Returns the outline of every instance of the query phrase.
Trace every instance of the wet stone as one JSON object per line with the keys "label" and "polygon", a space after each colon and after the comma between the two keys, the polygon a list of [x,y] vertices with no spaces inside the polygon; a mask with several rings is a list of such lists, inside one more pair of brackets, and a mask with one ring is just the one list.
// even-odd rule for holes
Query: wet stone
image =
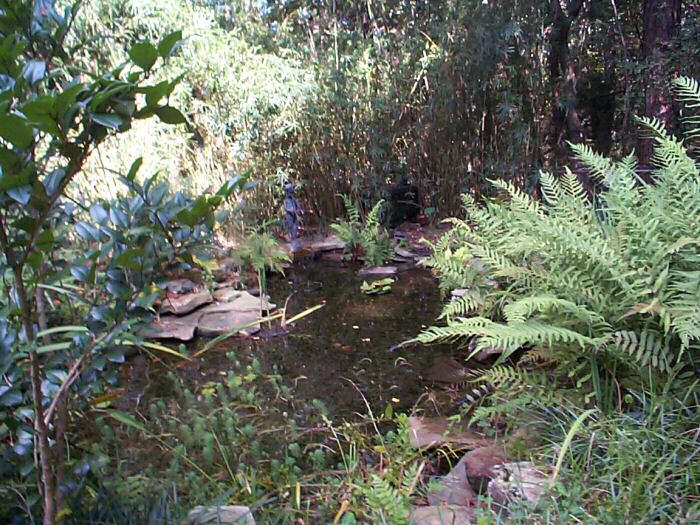
{"label": "wet stone", "polygon": [[428,493],[428,500],[431,505],[447,504],[450,505],[471,506],[477,501],[477,495],[472,488],[468,479],[466,465],[463,457],[448,474],[438,479],[431,485],[431,489]]}
{"label": "wet stone", "polygon": [[175,294],[181,294],[188,293],[194,291],[197,287],[196,283],[189,279],[176,279],[167,282],[163,288],[168,291]]}
{"label": "wet stone", "polygon": [[466,506],[448,505],[433,505],[421,507],[413,507],[409,516],[409,525],[466,525],[476,523],[476,514],[475,509]]}
{"label": "wet stone", "polygon": [[373,267],[363,268],[358,271],[358,275],[362,276],[371,277],[380,277],[395,276],[398,272],[398,268],[395,266],[382,266],[378,267]]}
{"label": "wet stone", "polygon": [[209,292],[205,290],[197,292],[193,292],[178,296],[163,299],[160,309],[160,314],[171,313],[177,315],[183,315],[191,312],[201,306],[212,302],[213,298]]}
{"label": "wet stone", "polygon": [[504,463],[508,460],[503,446],[491,445],[486,447],[481,447],[470,451],[464,456],[460,462],[464,464],[466,469],[466,475],[473,489],[480,493],[484,493],[487,488],[488,482],[495,477],[496,473],[493,468]]}
{"label": "wet stone", "polygon": [[421,449],[431,447],[438,447],[446,444],[463,448],[476,448],[488,445],[488,440],[480,433],[472,429],[457,425],[451,427],[447,418],[441,417],[424,417],[409,417],[409,437],[411,445],[417,449]]}
{"label": "wet stone", "polygon": [[468,377],[468,369],[462,365],[459,361],[452,357],[446,356],[436,356],[430,368],[423,373],[423,377],[427,381],[439,383],[454,384],[464,382]]}
{"label": "wet stone", "polygon": [[161,316],[159,320],[154,320],[151,325],[140,332],[141,336],[148,339],[173,339],[185,342],[190,341],[194,338],[196,327],[202,315],[200,312],[195,312],[185,316]]}
{"label": "wet stone", "polygon": [[230,310],[226,311],[204,313],[200,319],[197,327],[197,331],[199,335],[207,337],[212,337],[230,333],[238,330],[243,335],[251,335],[260,331],[260,326],[256,323],[259,319],[258,312],[252,311],[243,311]]}
{"label": "wet stone", "polygon": [[345,243],[335,236],[331,236],[324,239],[319,240],[311,241],[305,244],[305,249],[312,253],[318,252],[322,252],[339,250],[343,250],[345,246]]}
{"label": "wet stone", "polygon": [[488,483],[487,494],[497,503],[503,506],[507,506],[514,501],[524,500],[533,505],[537,504],[549,485],[549,477],[546,472],[535,466],[531,461],[507,463],[493,467],[495,477]]}
{"label": "wet stone", "polygon": [[186,520],[182,525],[255,525],[255,521],[249,507],[243,506],[227,506],[211,507],[197,506],[189,512]]}
{"label": "wet stone", "polygon": [[[205,313],[216,313],[236,311],[241,312],[254,312],[259,313],[261,308],[261,302],[260,297],[257,297],[245,291],[234,291],[219,294],[219,302],[209,305],[201,310]],[[277,306],[269,301],[269,297],[266,296],[262,302],[262,311],[269,311],[273,309]]]}

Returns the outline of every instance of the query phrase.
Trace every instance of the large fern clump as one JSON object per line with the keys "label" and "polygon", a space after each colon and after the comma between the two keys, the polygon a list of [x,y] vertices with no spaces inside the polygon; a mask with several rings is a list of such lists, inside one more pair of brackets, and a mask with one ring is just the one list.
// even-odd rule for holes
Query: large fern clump
{"label": "large fern clump", "polygon": [[[691,375],[700,354],[700,182],[697,163],[690,157],[683,141],[669,135],[657,120],[640,119],[655,135],[655,170],[650,183],[639,179],[632,155],[616,163],[595,153],[587,145],[572,145],[576,158],[585,166],[601,190],[591,199],[576,175],[568,169],[562,177],[541,173],[542,202],[538,201],[507,182],[492,181],[508,198],[479,204],[469,196],[463,196],[467,215],[464,220],[452,219],[453,229],[433,246],[433,255],[425,263],[434,268],[447,288],[467,288],[465,295],[445,307],[446,325],[427,328],[416,339],[424,343],[455,342],[471,346],[473,354],[485,349],[501,353],[502,361],[518,356],[521,367],[496,367],[482,376],[497,386],[530,384],[557,380],[582,393],[594,393],[601,404],[606,397],[619,399],[623,389],[659,385],[670,375]],[[696,81],[680,78],[676,83],[680,100],[691,106],[700,104],[700,89]],[[532,373],[533,363],[545,361],[553,365],[544,378]]]}
{"label": "large fern clump", "polygon": [[384,264],[392,257],[394,253],[389,235],[382,224],[381,217],[385,202],[383,199],[379,200],[367,214],[363,223],[359,209],[348,195],[341,195],[348,215],[348,220],[342,219],[330,226],[345,245],[345,251],[355,258],[362,258],[366,266],[378,266]]}

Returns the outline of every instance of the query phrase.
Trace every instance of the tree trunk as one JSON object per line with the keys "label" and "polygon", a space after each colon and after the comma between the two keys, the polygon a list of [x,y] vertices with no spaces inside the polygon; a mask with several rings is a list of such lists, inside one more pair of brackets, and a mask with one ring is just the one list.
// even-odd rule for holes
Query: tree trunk
{"label": "tree trunk", "polygon": [[[669,72],[665,70],[665,62],[681,20],[681,0],[643,0],[643,49],[648,65],[645,94],[645,116],[652,118],[656,118],[669,129],[674,121],[673,101],[669,83]],[[641,137],[639,147],[639,156],[641,165],[648,165],[653,151],[653,140]]]}
{"label": "tree trunk", "polygon": [[551,15],[549,66],[553,87],[554,106],[550,132],[550,141],[555,150],[559,149],[564,140],[578,142],[582,140],[580,120],[576,109],[577,89],[577,78],[575,68],[569,58],[569,40],[572,23],[578,15],[583,4],[583,0],[567,0],[563,8],[561,0],[550,0],[550,17]]}

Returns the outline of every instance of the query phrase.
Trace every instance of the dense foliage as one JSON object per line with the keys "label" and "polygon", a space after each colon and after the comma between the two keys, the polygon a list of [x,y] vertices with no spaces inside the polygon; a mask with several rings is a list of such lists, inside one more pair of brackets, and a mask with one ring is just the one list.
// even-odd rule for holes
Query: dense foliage
{"label": "dense foliage", "polygon": [[[461,296],[446,307],[447,326],[425,330],[418,339],[423,342],[475,340],[473,355],[484,349],[499,351],[502,362],[523,348],[528,349],[519,357],[522,367],[493,369],[483,376],[496,384],[516,385],[538,383],[542,388],[551,381],[551,373],[577,393],[594,392],[599,407],[609,409],[621,403],[621,391],[664,388],[669,378],[678,376],[678,386],[694,381],[700,346],[700,274],[697,270],[700,254],[697,243],[700,194],[697,163],[690,158],[682,141],[669,135],[659,122],[647,121],[658,141],[654,157],[657,167],[650,184],[640,183],[632,156],[614,163],[585,146],[574,146],[578,159],[603,187],[593,200],[570,170],[559,179],[544,172],[541,177],[542,202],[536,201],[507,182],[493,181],[505,193],[506,199],[489,201],[484,207],[465,195],[466,219],[453,221],[455,228],[434,247],[434,257],[427,262],[455,286],[483,288]],[[700,89],[695,81],[680,79],[675,83],[684,99],[693,105],[700,103]],[[545,373],[532,372],[529,366],[540,360],[556,365]],[[481,262],[478,271],[470,261],[474,258]],[[485,284],[488,275],[494,282]]]}
{"label": "dense foliage", "polygon": [[[235,499],[270,522],[405,523],[415,496],[426,494],[426,459],[408,444],[407,418],[387,406],[383,416],[369,415],[356,425],[334,421],[321,402],[298,403],[287,379],[230,355],[230,372],[193,393],[175,372],[164,379],[175,395],[136,417],[111,405],[123,393],[121,367],[132,353],[191,361],[189,350],[144,341],[141,329],[155,317],[167,277],[189,271],[210,285],[206,259],[223,236],[244,282],[246,269],[255,274],[263,313],[267,271],[282,271],[291,259],[276,237],[284,184],[298,185],[308,226],[327,226],[346,243],[346,254],[369,265],[384,264],[394,253],[386,216],[396,214],[396,189],[410,189],[412,210],[443,216],[467,209],[424,261],[436,271],[445,292],[461,289],[442,311],[443,325],[425,329],[414,342],[446,342],[483,363],[466,381],[475,388],[462,409],[491,434],[530,425],[539,433],[538,447],[511,454],[557,465],[550,489],[537,505],[513,505],[509,522],[599,522],[695,523],[700,515],[698,457],[700,328],[700,177],[697,160],[699,88],[699,8],[682,0],[509,0],[260,1],[178,0],[0,0],[0,521],[12,523],[172,523],[194,505]],[[390,292],[387,281],[377,281],[364,292]],[[287,330],[286,302],[282,312],[269,316]],[[576,157],[571,169],[559,167],[572,149]],[[486,503],[477,519],[496,519]],[[205,344],[197,358],[231,334]],[[671,84],[680,104],[671,102]]]}

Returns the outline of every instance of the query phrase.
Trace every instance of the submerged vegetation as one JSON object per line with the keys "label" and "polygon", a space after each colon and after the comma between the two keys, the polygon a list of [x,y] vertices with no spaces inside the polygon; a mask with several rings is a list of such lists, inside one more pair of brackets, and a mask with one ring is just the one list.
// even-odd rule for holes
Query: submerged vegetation
{"label": "submerged vegetation", "polygon": [[[416,513],[446,505],[465,523],[694,523],[700,520],[700,180],[697,155],[700,121],[699,8],[681,0],[551,1],[411,1],[0,0],[0,522],[13,524],[180,523],[194,506],[245,505],[258,523],[422,524]],[[338,240],[318,239],[330,231],[343,243],[343,253],[319,255],[342,272],[369,276],[352,284],[350,296],[297,270]],[[376,279],[411,266],[420,253],[447,300],[439,318],[428,320],[427,281],[401,285],[412,277]],[[283,220],[284,185],[298,187],[304,215],[301,250],[287,250]],[[423,416],[450,416],[438,439],[460,429],[468,442],[417,442]],[[505,465],[529,465],[540,474],[533,493],[513,485],[504,500],[493,487],[513,480]],[[449,371],[433,372],[408,348],[447,359]],[[277,311],[267,298],[275,282],[289,283]],[[488,454],[486,467],[474,470],[463,450]],[[314,373],[325,386],[320,399],[302,385]],[[315,328],[313,315],[330,316],[320,307],[335,300],[338,310]],[[205,344],[191,339],[205,326],[216,337]],[[402,381],[448,383],[402,390]],[[294,323],[307,316],[305,328],[295,332]],[[269,340],[275,356],[256,343]],[[443,486],[461,484],[456,496]]]}

